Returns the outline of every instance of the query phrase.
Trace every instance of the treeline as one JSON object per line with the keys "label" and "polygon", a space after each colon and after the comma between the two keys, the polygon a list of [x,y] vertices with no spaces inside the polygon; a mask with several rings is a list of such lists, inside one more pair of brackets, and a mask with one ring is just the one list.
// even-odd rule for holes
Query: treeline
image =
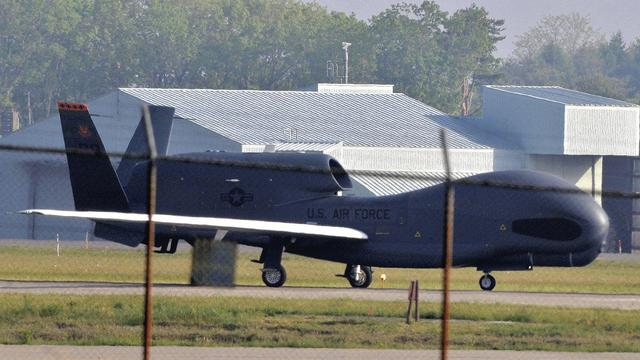
{"label": "treeline", "polygon": [[28,98],[36,120],[50,115],[57,99],[84,101],[124,86],[198,88],[294,90],[307,88],[315,83],[327,81],[327,60],[339,64],[339,74],[344,71],[342,41],[350,41],[350,82],[390,83],[396,85],[396,89],[445,111],[458,112],[462,98],[461,87],[464,81],[478,75],[496,73],[499,63],[492,54],[500,37],[502,21],[491,18],[483,8],[472,6],[447,15],[431,0],[418,5],[396,5],[366,21],[358,20],[355,16],[329,11],[322,6],[290,0],[193,0],[171,1],[149,0],[2,0],[0,4],[0,108],[14,108],[26,115]]}
{"label": "treeline", "polygon": [[[518,39],[513,57],[503,60],[494,57],[495,46],[503,38],[501,33],[504,22],[493,18],[482,8],[474,5],[451,14],[442,11],[434,1],[425,1],[419,5],[395,5],[366,21],[358,20],[355,16],[329,11],[320,5],[292,0],[190,0],[174,1],[152,0],[4,0],[0,2],[0,110],[15,109],[21,113],[23,124],[30,107],[35,121],[49,116],[59,99],[84,101],[106,93],[115,88],[128,86],[190,88],[286,90],[307,89],[318,82],[339,81],[344,72],[342,41],[350,42],[350,82],[395,84],[395,89],[449,113],[477,115],[480,109],[477,93],[479,85],[490,83],[533,85],[556,85],[635,102],[640,102],[640,40],[625,45],[620,32],[607,39],[592,28],[587,18],[574,14],[547,17]],[[327,60],[339,65],[339,71],[328,77]]]}
{"label": "treeline", "polygon": [[513,57],[507,60],[500,70],[503,75],[502,82],[511,84],[532,85],[556,85],[600,95],[629,101],[635,103],[640,103],[640,39],[636,39],[627,46],[619,32],[608,38],[593,29],[588,18],[577,14],[549,16],[541,20],[538,25],[519,37]]}

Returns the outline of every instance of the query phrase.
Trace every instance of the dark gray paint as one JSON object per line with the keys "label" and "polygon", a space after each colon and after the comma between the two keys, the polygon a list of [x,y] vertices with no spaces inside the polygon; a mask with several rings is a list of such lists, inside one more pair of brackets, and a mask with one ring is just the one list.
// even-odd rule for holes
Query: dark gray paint
{"label": "dark gray paint", "polygon": [[[17,214],[18,211],[36,206],[61,209],[74,209],[68,169],[64,155],[7,151],[0,151],[0,211],[3,215],[0,219],[0,239],[29,239],[48,240],[55,239],[56,233],[63,240],[82,240],[93,232],[93,225],[91,221],[51,218],[30,218]],[[107,150],[111,152],[124,152],[132,136],[140,118],[139,110],[119,114],[111,107],[103,104],[120,104],[123,109],[133,108],[140,109],[141,102],[133,97],[116,93],[112,93],[89,103],[93,120]],[[170,154],[217,149],[229,151],[242,151],[239,144],[183,119],[175,119],[168,151]],[[0,145],[4,145],[64,149],[59,116],[56,114],[48,119],[1,138]],[[119,158],[111,157],[112,164],[116,165],[120,162]]]}
{"label": "dark gray paint", "polygon": [[[336,160],[327,155],[315,153],[241,153],[206,152],[179,155],[157,162],[157,213],[165,214],[319,224],[357,229],[367,234],[366,242],[339,238],[252,232],[230,232],[224,239],[246,245],[262,247],[265,266],[279,265],[281,250],[306,256],[345,263],[372,266],[426,268],[443,266],[442,242],[443,234],[445,186],[441,184],[425,189],[386,197],[337,196],[338,192],[351,187],[348,176]],[[456,191],[453,254],[453,266],[476,267],[484,271],[529,269],[533,266],[584,266],[595,260],[608,230],[608,218],[602,209],[590,196],[564,180],[544,173],[523,170],[486,173],[454,181]],[[121,187],[118,180],[109,180],[116,173],[104,158],[87,155],[68,155],[75,202],[85,210],[147,213],[148,161],[138,162],[128,182]],[[61,111],[67,149],[94,148],[99,153],[105,150],[97,133],[84,134],[69,130],[92,125],[87,112]],[[519,233],[512,228],[516,221],[548,218],[571,222],[578,229],[573,236],[555,238]],[[145,225],[110,221],[97,223],[95,235],[132,246],[145,241]],[[214,238],[216,231],[212,229],[161,225],[156,227],[156,244],[163,247],[171,239],[183,239],[192,243],[198,238]],[[113,192],[111,197],[93,195],[95,185]],[[80,180],[95,174],[106,174],[91,181],[92,188]],[[564,233],[563,229],[545,228],[544,230]],[[125,206],[119,200],[129,194]],[[495,184],[509,184],[509,189]]]}

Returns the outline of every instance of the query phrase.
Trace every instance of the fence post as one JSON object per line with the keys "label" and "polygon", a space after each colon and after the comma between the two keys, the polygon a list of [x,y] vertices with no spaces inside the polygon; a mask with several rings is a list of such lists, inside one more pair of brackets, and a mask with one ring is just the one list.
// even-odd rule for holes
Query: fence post
{"label": "fence post", "polygon": [[145,103],[142,108],[143,112],[146,135],[149,148],[149,164],[148,173],[149,177],[148,190],[148,211],[147,234],[147,245],[145,271],[145,302],[144,331],[144,342],[143,359],[147,360],[151,359],[150,349],[152,344],[152,330],[153,326],[152,303],[152,286],[153,282],[152,275],[152,258],[155,241],[155,229],[153,219],[155,213],[156,207],[157,163],[156,165],[157,155],[157,151],[148,107]]}
{"label": "fence post", "polygon": [[416,322],[419,320],[419,281],[417,280],[415,280],[415,292],[414,296],[415,306],[415,311],[414,318]]}
{"label": "fence post", "polygon": [[406,319],[406,323],[409,324],[410,322],[410,317],[412,306],[413,305],[412,302],[414,298],[415,281],[411,281],[411,282],[408,295],[409,304],[408,307]]}
{"label": "fence post", "polygon": [[455,195],[451,177],[451,171],[446,138],[446,132],[442,128],[440,133],[442,145],[444,165],[446,173],[444,212],[444,220],[443,257],[443,287],[442,308],[441,331],[441,359],[446,360],[448,357],[448,339],[449,331],[450,303],[449,298],[450,286],[450,269],[452,265],[452,254],[454,210],[454,205]]}

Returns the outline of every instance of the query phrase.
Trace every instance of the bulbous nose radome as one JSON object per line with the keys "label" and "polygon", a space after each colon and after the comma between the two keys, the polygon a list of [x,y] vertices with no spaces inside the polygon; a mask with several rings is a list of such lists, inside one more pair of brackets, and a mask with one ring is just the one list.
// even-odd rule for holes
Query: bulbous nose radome
{"label": "bulbous nose radome", "polygon": [[587,251],[597,249],[599,251],[608,234],[609,226],[609,219],[606,213],[601,206],[596,203],[591,199],[588,199],[583,207],[581,216],[582,220],[581,222],[582,232],[580,239],[581,251]]}

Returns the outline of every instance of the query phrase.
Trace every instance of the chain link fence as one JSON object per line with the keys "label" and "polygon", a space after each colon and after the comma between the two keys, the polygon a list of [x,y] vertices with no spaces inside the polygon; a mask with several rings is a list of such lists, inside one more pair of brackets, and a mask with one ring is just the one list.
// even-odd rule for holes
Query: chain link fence
{"label": "chain link fence", "polygon": [[[545,177],[482,176],[453,179],[447,162],[446,175],[421,176],[423,181],[437,182],[429,196],[381,197],[360,204],[361,198],[343,190],[349,175],[364,177],[372,172],[344,170],[334,159],[330,166],[317,165],[318,154],[268,154],[265,161],[251,161],[251,157],[216,152],[168,156],[151,142],[133,152],[107,154],[115,169],[127,158],[137,163],[121,186],[130,207],[119,210],[114,196],[102,196],[110,188],[104,166],[85,160],[107,158],[104,149],[1,144],[3,215],[0,237],[0,358],[132,358],[399,358],[449,357],[471,357],[496,356],[489,350],[516,351],[526,350],[608,352],[624,357],[638,351],[640,281],[637,275],[640,261],[636,254],[603,254],[593,262],[593,241],[600,241],[596,250],[620,250],[617,240],[599,232],[588,248],[570,250],[569,242],[597,232],[591,219],[577,217],[565,222],[555,219],[558,209],[584,215],[587,204],[583,190]],[[19,214],[24,209],[90,210],[147,216],[132,222],[78,218]],[[480,220],[489,219],[496,234],[514,240],[513,248],[525,248],[536,237],[541,247],[512,254],[491,249]],[[110,206],[93,209],[77,209],[83,187]],[[531,218],[548,223],[524,222],[509,218],[504,207],[516,210],[531,207]],[[637,192],[591,191],[604,199],[638,199]],[[362,230],[368,238],[365,242],[334,235],[349,230]],[[140,122],[147,139],[155,139],[149,114]],[[78,139],[91,139],[94,128],[79,128]],[[385,235],[410,233],[407,239],[388,240]],[[459,239],[476,237],[487,249]],[[426,226],[406,229],[407,224],[423,219]],[[193,217],[201,220],[165,218],[153,214]],[[417,175],[392,174],[394,182]],[[73,158],[86,162],[68,171]],[[211,226],[211,217],[226,219]],[[444,161],[448,155],[443,132]],[[496,285],[496,292],[479,290]],[[540,354],[516,353],[524,358]],[[465,263],[461,258],[482,259]],[[330,203],[340,196],[339,206]]]}

